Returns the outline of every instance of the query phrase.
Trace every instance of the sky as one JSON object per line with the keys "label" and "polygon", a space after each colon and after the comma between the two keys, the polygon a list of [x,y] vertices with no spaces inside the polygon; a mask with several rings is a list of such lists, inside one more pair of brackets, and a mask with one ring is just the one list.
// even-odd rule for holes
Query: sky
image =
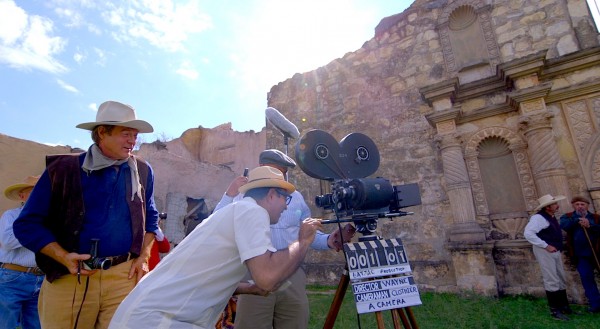
{"label": "sky", "polygon": [[178,138],[185,130],[198,127],[211,128],[230,122],[235,131],[259,131],[265,127],[266,96],[271,87],[290,78],[295,74],[314,70],[359,49],[374,36],[374,29],[383,18],[403,12],[413,1],[407,0],[136,0],[119,1],[73,0],[0,0],[0,133],[49,145],[67,145],[86,149],[91,143],[89,131],[75,128],[78,123],[95,121],[97,107],[106,100],[116,100],[135,107],[138,118],[150,122],[156,131],[151,134],[140,134],[142,142]]}

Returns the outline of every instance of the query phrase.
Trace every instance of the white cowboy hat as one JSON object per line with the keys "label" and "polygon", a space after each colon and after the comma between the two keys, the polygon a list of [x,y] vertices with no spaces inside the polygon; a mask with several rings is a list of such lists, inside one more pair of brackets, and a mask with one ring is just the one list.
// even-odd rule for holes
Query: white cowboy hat
{"label": "white cowboy hat", "polygon": [[533,210],[536,212],[543,208],[547,206],[558,202],[558,201],[566,199],[566,197],[561,195],[560,195],[553,197],[552,195],[548,194],[539,198],[538,201],[539,205]]}
{"label": "white cowboy hat", "polygon": [[106,101],[99,106],[96,117],[96,121],[83,123],[81,123],[75,127],[87,130],[92,130],[99,125],[107,125],[122,126],[136,129],[141,133],[150,133],[154,131],[152,126],[148,122],[137,119],[135,111],[131,106],[115,101]]}
{"label": "white cowboy hat", "polygon": [[267,187],[280,188],[284,189],[290,194],[295,191],[295,186],[285,180],[283,175],[281,171],[277,169],[267,166],[262,166],[254,169],[249,172],[249,182],[239,188],[239,193],[244,193],[251,189],[263,187]]}
{"label": "white cowboy hat", "polygon": [[23,183],[20,183],[9,186],[4,190],[4,194],[6,198],[10,199],[11,200],[18,201],[22,200],[19,197],[19,193],[25,189],[34,187],[38,180],[39,180],[40,176],[28,176],[24,181]]}

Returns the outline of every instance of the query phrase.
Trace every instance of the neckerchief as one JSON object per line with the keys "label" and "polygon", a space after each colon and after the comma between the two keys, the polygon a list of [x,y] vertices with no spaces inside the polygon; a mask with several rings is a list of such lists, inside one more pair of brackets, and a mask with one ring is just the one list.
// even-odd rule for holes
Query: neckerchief
{"label": "neckerchief", "polygon": [[119,166],[127,161],[130,168],[131,176],[132,194],[131,196],[132,202],[136,193],[141,200],[141,186],[137,164],[136,160],[131,156],[126,159],[116,160],[106,157],[101,151],[97,144],[92,144],[86,153],[82,166],[82,169],[88,174],[94,171],[99,170],[113,166]]}

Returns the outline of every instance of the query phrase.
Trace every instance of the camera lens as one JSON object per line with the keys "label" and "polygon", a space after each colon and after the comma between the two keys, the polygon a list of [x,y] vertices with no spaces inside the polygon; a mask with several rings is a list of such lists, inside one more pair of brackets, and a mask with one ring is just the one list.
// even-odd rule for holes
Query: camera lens
{"label": "camera lens", "polygon": [[315,204],[319,207],[324,208],[328,208],[332,206],[333,204],[332,198],[332,194],[325,194],[327,195],[316,196],[315,199]]}

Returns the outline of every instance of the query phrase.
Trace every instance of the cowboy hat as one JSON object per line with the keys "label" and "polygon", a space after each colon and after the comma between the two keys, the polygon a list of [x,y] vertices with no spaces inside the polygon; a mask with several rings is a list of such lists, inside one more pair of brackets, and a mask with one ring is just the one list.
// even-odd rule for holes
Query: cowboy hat
{"label": "cowboy hat", "polygon": [[270,167],[266,166],[262,166],[254,169],[249,172],[249,179],[247,183],[239,188],[239,193],[244,193],[251,189],[263,187],[267,187],[280,188],[284,189],[290,194],[295,191],[295,186],[285,180],[283,175],[281,171],[277,169]]}
{"label": "cowboy hat", "polygon": [[38,181],[40,176],[28,176],[24,181],[23,183],[20,183],[9,186],[4,190],[4,194],[6,198],[10,199],[11,200],[18,201],[22,200],[19,197],[19,193],[25,189],[34,187],[37,182]]}
{"label": "cowboy hat", "polygon": [[99,125],[107,125],[122,126],[136,129],[141,133],[149,133],[154,131],[152,126],[148,122],[137,119],[135,111],[131,106],[115,101],[106,101],[99,106],[96,117],[96,121],[83,123],[81,123],[75,127],[88,130],[92,130]]}
{"label": "cowboy hat", "polygon": [[552,195],[548,194],[539,198],[538,201],[539,205],[533,210],[536,212],[543,208],[547,206],[558,202],[558,201],[566,199],[566,197],[561,195],[560,195],[553,197]]}

